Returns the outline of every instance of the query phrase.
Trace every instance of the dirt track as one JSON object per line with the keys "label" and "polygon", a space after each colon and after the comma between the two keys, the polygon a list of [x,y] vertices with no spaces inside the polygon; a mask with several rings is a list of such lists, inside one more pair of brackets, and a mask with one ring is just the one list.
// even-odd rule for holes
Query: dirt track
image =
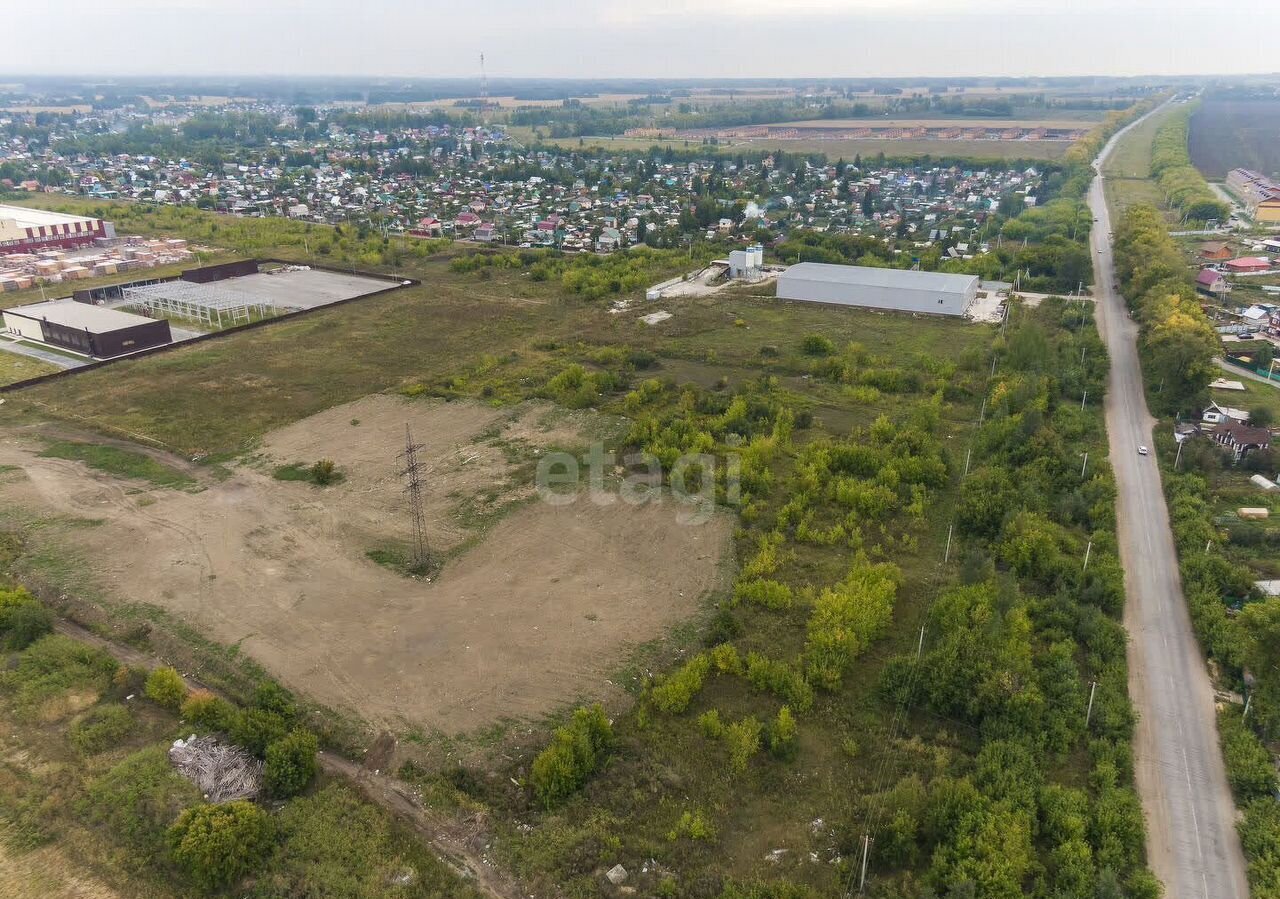
{"label": "dirt track", "polygon": [[593,424],[586,419],[548,422],[537,408],[516,415],[464,404],[435,405],[379,395],[322,414],[268,436],[263,451],[277,462],[333,458],[349,477],[342,485],[326,489],[275,480],[267,472],[243,467],[198,493],[156,489],[112,479],[74,462],[38,457],[39,442],[29,432],[0,432],[0,463],[25,469],[0,477],[0,510],[11,505],[34,513],[103,520],[100,527],[67,529],[59,539],[71,541],[111,597],[159,604],[197,625],[212,639],[238,646],[290,686],[324,704],[350,709],[382,729],[399,730],[406,721],[455,735],[506,718],[535,718],[583,696],[607,699],[619,695],[606,677],[631,646],[656,637],[697,608],[699,597],[715,586],[731,523],[722,517],[700,526],[678,526],[674,504],[600,507],[585,500],[561,508],[537,502],[519,505],[448,563],[434,584],[407,579],[366,559],[367,549],[403,534],[407,526],[393,460],[409,419],[431,471],[427,524],[434,547],[457,547],[473,535],[454,514],[460,502],[493,510],[528,497],[531,487],[510,479],[520,469],[508,458],[511,450],[565,445]]}

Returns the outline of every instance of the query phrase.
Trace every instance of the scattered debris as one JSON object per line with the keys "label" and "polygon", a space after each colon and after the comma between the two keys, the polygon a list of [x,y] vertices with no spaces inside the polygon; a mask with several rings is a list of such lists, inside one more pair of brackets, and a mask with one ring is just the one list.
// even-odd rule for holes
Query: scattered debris
{"label": "scattered debris", "polygon": [[621,884],[626,880],[628,873],[621,864],[617,864],[607,872],[605,876],[613,885],[617,886]]}
{"label": "scattered debris", "polygon": [[787,848],[778,848],[772,850],[765,855],[765,861],[774,864],[778,864],[789,851]]}

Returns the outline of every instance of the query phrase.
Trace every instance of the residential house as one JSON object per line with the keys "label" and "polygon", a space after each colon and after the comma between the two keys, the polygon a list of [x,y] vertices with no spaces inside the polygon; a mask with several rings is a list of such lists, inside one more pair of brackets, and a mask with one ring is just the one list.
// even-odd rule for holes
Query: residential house
{"label": "residential house", "polygon": [[1263,257],[1243,257],[1229,260],[1224,263],[1226,270],[1233,273],[1263,272],[1271,269],[1273,264],[1270,259]]}
{"label": "residential house", "polygon": [[1229,245],[1224,242],[1207,242],[1200,245],[1199,250],[1199,255],[1202,259],[1218,261],[1227,260],[1233,258],[1233,253]]}
{"label": "residential house", "polygon": [[1220,295],[1229,289],[1224,275],[1218,271],[1206,268],[1200,271],[1196,278],[1196,288],[1202,292],[1212,295]]}
{"label": "residential house", "polygon": [[1250,426],[1233,421],[1215,427],[1208,433],[1217,443],[1231,451],[1234,462],[1238,463],[1251,451],[1269,448],[1272,435],[1268,429]]}

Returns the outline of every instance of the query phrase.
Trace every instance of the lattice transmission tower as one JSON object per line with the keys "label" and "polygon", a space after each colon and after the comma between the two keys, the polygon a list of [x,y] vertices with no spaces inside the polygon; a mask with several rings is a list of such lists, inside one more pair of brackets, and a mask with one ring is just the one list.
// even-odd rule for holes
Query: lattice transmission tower
{"label": "lattice transmission tower", "polygon": [[399,474],[405,481],[404,491],[408,497],[413,527],[413,540],[411,564],[416,568],[425,568],[430,560],[425,530],[425,515],[423,507],[423,489],[422,484],[424,468],[417,455],[424,447],[413,440],[409,424],[406,423],[406,442],[404,451],[396,457],[404,462]]}

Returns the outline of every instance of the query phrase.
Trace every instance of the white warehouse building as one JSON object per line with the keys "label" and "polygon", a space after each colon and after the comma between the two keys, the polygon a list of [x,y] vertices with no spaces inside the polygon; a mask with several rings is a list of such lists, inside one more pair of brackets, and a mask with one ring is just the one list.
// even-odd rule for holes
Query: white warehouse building
{"label": "white warehouse building", "polygon": [[978,276],[819,263],[799,263],[788,268],[778,279],[777,297],[781,299],[941,315],[961,316],[975,299],[979,284]]}

